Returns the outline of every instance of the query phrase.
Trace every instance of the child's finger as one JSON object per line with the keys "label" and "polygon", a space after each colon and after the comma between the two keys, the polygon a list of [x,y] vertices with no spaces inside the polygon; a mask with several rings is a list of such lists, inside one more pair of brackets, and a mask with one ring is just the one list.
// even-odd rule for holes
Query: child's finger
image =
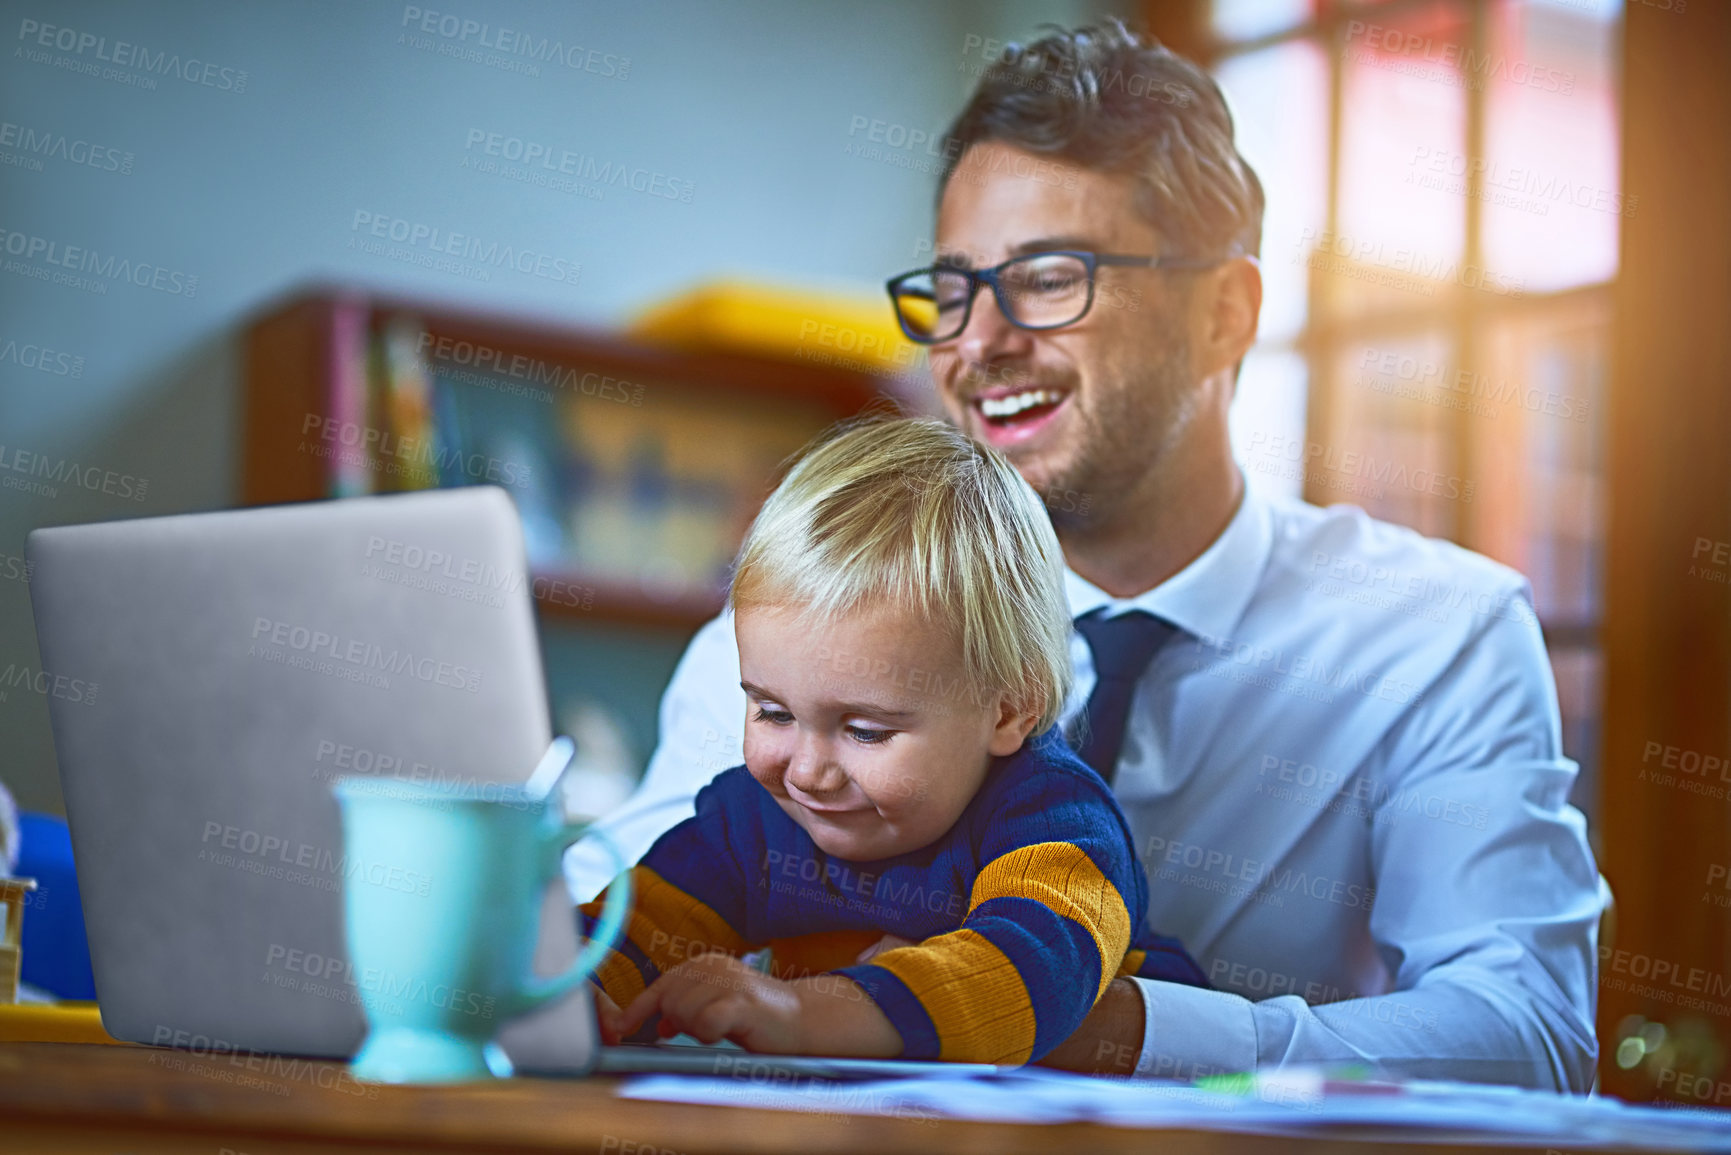
{"label": "child's finger", "polygon": [[625,1036],[619,1031],[619,1025],[622,1020],[623,1013],[605,992],[597,988],[595,1002],[598,1026],[602,1041],[606,1045],[618,1045]]}
{"label": "child's finger", "polygon": [[685,1015],[692,1013],[706,1000],[708,987],[701,975],[689,969],[688,965],[660,976],[624,1011],[619,1026],[623,1037],[629,1037],[651,1018],[659,1014],[661,1018],[659,1033],[665,1038],[680,1032],[679,1024]]}
{"label": "child's finger", "polygon": [[631,1036],[647,1021],[661,1010],[661,1003],[667,989],[665,985],[668,976],[662,976],[621,1012],[616,1027],[622,1038]]}
{"label": "child's finger", "polygon": [[670,978],[675,980],[663,994],[660,1004],[662,1017],[661,1032],[665,1038],[680,1033],[694,1034],[692,1026],[700,1021],[705,1010],[717,1000],[726,997],[727,991],[716,984],[711,976],[700,974],[674,974],[657,981],[664,982]]}
{"label": "child's finger", "polygon": [[736,996],[719,996],[712,999],[686,1021],[683,1031],[705,1044],[712,1045],[740,1031],[749,1025],[744,1001]]}

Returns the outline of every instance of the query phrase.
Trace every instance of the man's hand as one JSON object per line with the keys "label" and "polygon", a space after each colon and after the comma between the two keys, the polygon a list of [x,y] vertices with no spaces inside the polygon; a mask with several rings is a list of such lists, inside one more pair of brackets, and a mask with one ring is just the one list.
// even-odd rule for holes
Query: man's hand
{"label": "man's hand", "polygon": [[[727,1038],[756,1053],[795,1054],[801,1051],[801,1001],[792,984],[758,972],[740,960],[717,952],[696,957],[663,974],[625,1010],[611,1027],[620,1038],[631,1035],[653,1016],[660,1014],[659,1033],[663,1038],[685,1033],[708,1045]],[[610,1027],[603,1015],[603,1035]]]}
{"label": "man's hand", "polygon": [[1079,1073],[1127,1076],[1133,1074],[1143,1043],[1145,1012],[1142,994],[1129,978],[1116,978],[1109,984],[1085,1020],[1072,1036],[1047,1054],[1036,1064]]}

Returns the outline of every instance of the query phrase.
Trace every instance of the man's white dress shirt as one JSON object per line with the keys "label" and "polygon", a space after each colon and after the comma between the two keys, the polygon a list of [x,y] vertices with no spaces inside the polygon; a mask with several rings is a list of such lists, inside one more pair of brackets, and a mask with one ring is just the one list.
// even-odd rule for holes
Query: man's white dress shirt
{"label": "man's white dress shirt", "polygon": [[[1114,784],[1149,876],[1150,926],[1182,939],[1218,990],[1137,979],[1148,1017],[1138,1074],[1180,1078],[1296,1063],[1362,1061],[1388,1074],[1585,1091],[1595,1076],[1596,929],[1609,895],[1598,875],[1580,813],[1566,802],[1577,766],[1562,755],[1556,692],[1525,578],[1483,557],[1340,506],[1324,509],[1247,489],[1223,535],[1178,575],[1136,598],[1115,599],[1067,570],[1071,615],[1143,609],[1180,627],[1138,680]],[[726,613],[702,627],[678,665],[660,706],[660,742],[637,794],[600,824],[634,862],[659,834],[693,813],[693,795],[719,771],[741,763],[745,710],[731,617]],[[606,884],[604,860],[593,844],[578,844],[565,859],[572,896],[586,901]],[[1090,653],[1079,633],[1071,638],[1077,681],[1064,720],[1080,711],[1094,683]]]}

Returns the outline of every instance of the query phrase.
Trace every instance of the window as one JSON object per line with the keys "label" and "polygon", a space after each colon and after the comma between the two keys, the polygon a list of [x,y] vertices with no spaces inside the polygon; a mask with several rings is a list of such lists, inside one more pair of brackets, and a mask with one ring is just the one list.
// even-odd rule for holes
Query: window
{"label": "window", "polygon": [[1351,501],[1377,516],[1459,542],[1522,571],[1530,580],[1558,682],[1566,753],[1582,765],[1574,801],[1593,819],[1597,809],[1605,462],[1603,428],[1611,283],[1617,274],[1619,218],[1640,208],[1618,188],[1620,7],[1609,0],[1279,0],[1213,0],[1209,62],[1233,109],[1242,150],[1261,176],[1269,199],[1263,246],[1265,297],[1261,341],[1244,368],[1232,423],[1235,448],[1255,483],[1324,504]]}

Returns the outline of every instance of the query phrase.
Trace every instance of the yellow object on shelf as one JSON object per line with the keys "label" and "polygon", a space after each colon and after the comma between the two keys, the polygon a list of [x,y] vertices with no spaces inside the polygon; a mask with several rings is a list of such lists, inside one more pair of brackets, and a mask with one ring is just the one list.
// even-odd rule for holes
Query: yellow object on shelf
{"label": "yellow object on shelf", "polygon": [[806,291],[734,281],[723,281],[699,287],[645,311],[628,330],[639,339],[681,347],[740,351],[888,376],[913,373],[923,366],[924,350],[901,334],[886,296],[873,297],[822,290]]}
{"label": "yellow object on shelf", "polygon": [[97,1003],[80,1001],[49,1004],[13,1004],[0,1006],[0,1042],[102,1043],[128,1045],[109,1036],[103,1028]]}

